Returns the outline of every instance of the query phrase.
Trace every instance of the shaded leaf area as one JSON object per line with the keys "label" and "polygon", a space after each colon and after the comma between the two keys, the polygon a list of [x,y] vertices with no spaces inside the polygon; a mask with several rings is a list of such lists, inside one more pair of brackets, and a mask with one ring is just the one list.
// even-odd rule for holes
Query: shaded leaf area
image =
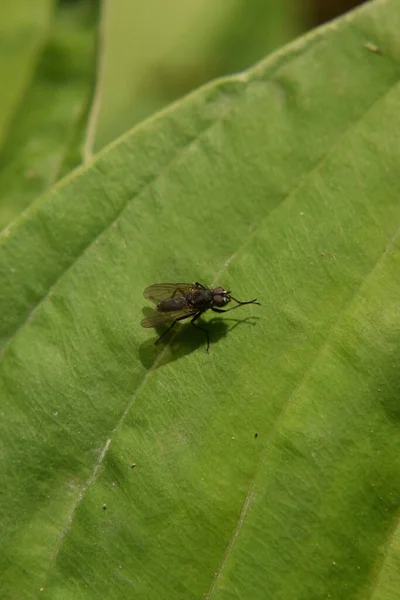
{"label": "shaded leaf area", "polygon": [[0,154],[0,229],[14,219],[39,195],[64,174],[81,162],[80,150],[93,87],[94,57],[97,11],[93,2],[81,2],[75,6],[60,6],[56,12],[50,37],[37,66],[35,74],[19,110],[16,114]]}
{"label": "shaded leaf area", "polygon": [[[1,365],[2,515],[0,567],[4,594],[30,598],[132,598],[347,598],[394,598],[393,582],[398,575],[398,521],[400,494],[399,379],[399,235],[400,219],[397,130],[399,94],[399,18],[394,1],[374,3],[292,45],[247,74],[206,87],[167,112],[143,124],[36,203],[0,238],[2,341]],[[162,280],[212,283],[227,286],[238,298],[258,297],[263,306],[243,307],[241,315],[208,321],[212,344],[208,356],[202,335],[183,325],[165,346],[153,346],[156,336],[140,327],[144,286]],[[382,48],[381,56],[367,50],[366,41]]]}
{"label": "shaded leaf area", "polygon": [[87,153],[98,151],[114,139],[144,119],[207,81],[250,67],[253,63],[292,38],[306,27],[305,19],[300,18],[300,7],[298,1],[284,0],[280,2],[273,0],[236,0],[226,3],[209,0],[193,0],[189,3],[184,0],[153,0],[145,4],[140,0],[121,0],[117,2],[104,3],[102,28],[103,36],[99,82],[92,114],[90,134],[87,143]]}
{"label": "shaded leaf area", "polygon": [[2,145],[10,122],[17,109],[26,89],[31,82],[32,74],[39,56],[46,41],[53,12],[54,0],[15,0],[11,2],[3,2],[0,7],[0,81],[2,82],[0,98],[0,146]]}
{"label": "shaded leaf area", "polygon": [[322,3],[317,0],[312,0],[311,3],[306,3],[313,23],[317,24],[321,24],[341,15],[366,1],[367,0],[327,0]]}

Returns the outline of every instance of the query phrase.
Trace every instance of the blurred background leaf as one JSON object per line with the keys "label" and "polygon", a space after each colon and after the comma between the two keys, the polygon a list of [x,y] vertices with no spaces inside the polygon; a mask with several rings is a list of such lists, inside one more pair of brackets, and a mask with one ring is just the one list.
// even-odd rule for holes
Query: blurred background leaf
{"label": "blurred background leaf", "polygon": [[269,52],[291,39],[306,27],[305,14],[300,11],[300,4],[291,0],[231,0],[227,2],[216,2],[212,0],[193,0],[189,2],[180,0],[151,0],[147,2],[140,0],[118,0],[103,3],[103,45],[101,61],[101,76],[98,83],[97,95],[88,143],[88,153],[95,152],[143,119],[211,79],[239,71],[250,66]]}
{"label": "blurred background leaf", "polygon": [[[42,192],[99,149],[142,120],[209,80],[247,68],[266,54],[313,24],[327,19],[355,4],[357,0],[343,0],[339,3],[322,3],[303,0],[276,2],[272,0],[234,0],[224,3],[201,0],[164,2],[160,0],[117,0],[100,4],[99,0],[41,0],[35,3],[17,0],[0,8],[0,78],[6,82],[0,100],[0,140],[4,141],[0,154],[0,229],[10,223]],[[100,7],[102,18],[100,39],[96,40]],[[94,104],[92,100],[94,84],[97,90]]]}
{"label": "blurred background leaf", "polygon": [[61,3],[56,8],[46,40],[41,49],[40,57],[30,73],[30,81],[8,127],[8,132],[0,152],[0,230],[19,215],[35,198],[81,162],[81,152],[94,83],[97,6],[89,0],[81,2],[71,4]]}
{"label": "blurred background leaf", "polygon": [[52,16],[54,0],[14,0],[10,2],[1,2],[0,7],[0,80],[1,84],[0,105],[0,147],[12,118],[17,109],[26,89],[30,82],[37,60],[46,41]]}

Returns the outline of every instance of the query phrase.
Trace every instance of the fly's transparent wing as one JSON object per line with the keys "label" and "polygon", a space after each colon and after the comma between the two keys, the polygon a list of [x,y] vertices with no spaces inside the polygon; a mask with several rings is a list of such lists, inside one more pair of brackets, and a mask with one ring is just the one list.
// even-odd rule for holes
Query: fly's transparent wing
{"label": "fly's transparent wing", "polygon": [[155,311],[150,315],[142,320],[141,323],[142,326],[147,328],[154,327],[174,321],[181,320],[195,315],[199,311],[195,311],[188,309],[183,309],[175,311],[167,312],[159,312]]}
{"label": "fly's transparent wing", "polygon": [[157,304],[163,300],[169,299],[177,296],[189,293],[197,289],[194,284],[182,283],[160,283],[158,284],[154,284],[150,286],[145,289],[143,294],[146,299],[156,304]]}

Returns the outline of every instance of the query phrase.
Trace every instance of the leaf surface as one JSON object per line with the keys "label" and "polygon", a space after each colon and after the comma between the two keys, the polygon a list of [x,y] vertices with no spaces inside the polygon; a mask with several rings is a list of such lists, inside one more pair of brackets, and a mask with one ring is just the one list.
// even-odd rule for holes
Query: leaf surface
{"label": "leaf surface", "polygon": [[[331,598],[396,599],[399,570],[398,520],[400,500],[399,314],[400,150],[397,133],[399,99],[400,17],[395,0],[377,1],[299,40],[246,73],[211,84],[138,127],[101,153],[92,163],[63,180],[4,233],[0,241],[1,411],[0,431],[4,492],[0,499],[3,522],[0,569],[5,597],[44,598],[271,598],[275,600]],[[263,306],[249,306],[207,323],[212,343],[207,355],[202,334],[185,325],[163,345],[153,346],[157,334],[139,327],[146,304],[141,293],[146,286],[161,281],[195,281],[228,287],[241,301],[257,297]],[[382,53],[371,52],[372,42]]]}

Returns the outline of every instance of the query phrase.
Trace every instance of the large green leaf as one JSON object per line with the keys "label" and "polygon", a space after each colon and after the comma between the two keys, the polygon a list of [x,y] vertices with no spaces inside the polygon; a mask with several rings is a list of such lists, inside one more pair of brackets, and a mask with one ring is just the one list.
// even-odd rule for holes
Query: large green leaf
{"label": "large green leaf", "polygon": [[113,2],[103,2],[101,72],[87,140],[87,151],[98,150],[137,123],[196,87],[215,77],[230,74],[250,66],[269,52],[290,40],[306,26],[299,17],[299,0],[235,0],[228,2],[216,2],[212,0],[151,0],[145,3],[141,0],[118,0]]}
{"label": "large green leaf", "polygon": [[[399,295],[400,148],[397,135],[399,95],[400,17],[395,0],[371,4],[291,45],[247,73],[211,84],[139,127],[100,154],[93,163],[70,176],[34,205],[2,236],[0,248],[1,381],[2,496],[1,589],[6,598],[269,598],[280,599],[360,598],[389,599],[398,597],[399,571],[398,517],[400,504]],[[213,344],[207,355],[202,334],[177,325],[177,334],[155,348],[156,333],[141,328],[144,286],[163,279],[222,284],[243,300],[258,296],[263,306],[246,307],[208,324]]]}
{"label": "large green leaf", "polygon": [[0,230],[17,217],[38,195],[51,186],[61,176],[81,162],[80,151],[93,86],[94,56],[97,11],[95,5],[86,1],[75,5],[61,5],[57,8],[48,41],[43,50],[30,83],[25,92],[20,108],[16,112],[0,153]]}

